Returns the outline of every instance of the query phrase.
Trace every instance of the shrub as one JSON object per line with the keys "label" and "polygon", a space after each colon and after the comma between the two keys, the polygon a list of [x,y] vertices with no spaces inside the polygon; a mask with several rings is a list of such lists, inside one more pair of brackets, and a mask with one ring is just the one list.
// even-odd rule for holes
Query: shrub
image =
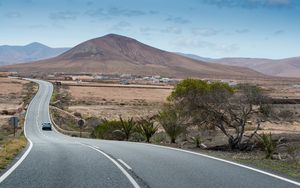
{"label": "shrub", "polygon": [[82,117],[81,113],[77,112],[74,112],[74,116],[79,117],[77,118],[82,118]]}
{"label": "shrub", "polygon": [[288,110],[283,110],[281,111],[277,114],[279,118],[283,120],[284,121],[291,121],[293,119],[294,115],[294,113],[292,111]]}
{"label": "shrub", "polygon": [[131,118],[127,120],[123,120],[121,116],[118,118],[120,119],[119,124],[120,129],[115,130],[114,132],[117,133],[123,134],[125,136],[125,140],[129,140],[129,139],[131,135],[135,130],[134,129],[136,124],[133,119],[134,118]]}
{"label": "shrub", "polygon": [[266,155],[265,158],[268,159],[272,158],[273,153],[274,154],[277,144],[277,142],[273,140],[272,135],[271,133],[267,134],[263,133],[262,135],[258,135],[257,137],[260,144],[262,145],[263,149],[264,150]]}
{"label": "shrub", "polygon": [[104,120],[102,124],[99,125],[94,128],[93,135],[97,138],[103,139],[116,140],[123,140],[124,138],[124,136],[120,135],[115,133],[115,131],[120,129],[120,122],[115,120],[112,121]]}
{"label": "shrub", "polygon": [[190,137],[190,138],[197,148],[200,148],[201,142],[202,142],[201,137],[198,133],[196,136],[194,136]]}
{"label": "shrub", "polygon": [[154,121],[153,121],[149,118],[140,118],[139,122],[138,120],[137,128],[138,132],[144,136],[146,140],[146,142],[148,142],[149,143],[152,136],[157,132],[158,128],[158,126],[157,125],[153,125],[155,124]]}
{"label": "shrub", "polygon": [[171,139],[171,143],[175,143],[178,136],[184,132],[185,131],[185,127],[183,125],[184,121],[180,115],[178,109],[171,105],[166,105],[162,111],[160,111],[157,117],[158,122],[160,123],[167,134],[170,138]]}

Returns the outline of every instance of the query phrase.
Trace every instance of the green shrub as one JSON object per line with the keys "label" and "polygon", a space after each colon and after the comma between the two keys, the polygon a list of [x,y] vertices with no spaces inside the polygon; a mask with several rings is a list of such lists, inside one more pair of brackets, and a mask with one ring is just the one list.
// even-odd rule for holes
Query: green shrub
{"label": "green shrub", "polygon": [[125,137],[121,135],[116,133],[115,131],[120,129],[120,121],[112,120],[113,121],[105,120],[104,119],[103,123],[95,127],[94,130],[93,135],[97,138],[103,139],[116,140],[123,140],[124,138]]}
{"label": "green shrub", "polygon": [[154,120],[153,122],[150,118],[140,118],[140,119],[137,124],[137,129],[139,133],[145,137],[146,141],[147,142],[149,143],[152,136],[157,132],[158,128],[158,126],[153,124],[155,124]]}
{"label": "green shrub", "polygon": [[119,127],[121,127],[113,132],[118,133],[119,133],[123,135],[124,135],[125,139],[125,140],[129,140],[129,139],[131,135],[135,130],[136,123],[134,122],[133,118],[131,118],[127,120],[123,120],[121,116],[118,118],[120,119],[119,122]]}
{"label": "green shrub", "polygon": [[157,119],[165,131],[168,136],[170,137],[171,141],[171,143],[175,143],[178,136],[184,132],[185,130],[185,126],[183,125],[184,121],[180,115],[178,109],[171,105],[166,105],[163,110],[159,112],[158,116],[157,114]]}
{"label": "green shrub", "polygon": [[259,142],[262,146],[262,148],[265,152],[266,155],[265,158],[268,159],[272,158],[273,153],[274,154],[277,144],[277,142],[273,140],[272,135],[271,133],[267,134],[263,133],[262,135],[258,135],[257,137]]}
{"label": "green shrub", "polygon": [[197,148],[200,148],[201,142],[202,142],[201,137],[198,133],[196,136],[194,136],[190,137],[190,138]]}

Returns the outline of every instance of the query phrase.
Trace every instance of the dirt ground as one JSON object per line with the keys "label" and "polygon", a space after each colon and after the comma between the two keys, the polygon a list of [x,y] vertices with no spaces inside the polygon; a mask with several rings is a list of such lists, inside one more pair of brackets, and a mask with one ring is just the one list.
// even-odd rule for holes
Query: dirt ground
{"label": "dirt ground", "polygon": [[146,115],[150,116],[158,112],[161,106],[166,100],[170,94],[172,90],[169,88],[145,88],[141,86],[141,88],[129,87],[119,87],[121,86],[113,87],[91,87],[69,86],[68,92],[70,93],[74,105],[69,106],[69,110],[73,112],[78,112],[86,116],[95,116],[108,119],[117,119],[120,115],[125,118],[134,117],[144,116]]}
{"label": "dirt ground", "polygon": [[134,103],[137,101],[144,101],[148,103],[153,103],[157,102],[160,103],[164,102],[171,92],[173,90],[169,89],[149,89],[143,88],[113,87],[84,87],[70,86],[69,89],[72,96],[75,100],[90,100],[98,102],[101,101],[110,101],[119,102]]}
{"label": "dirt ground", "polygon": [[6,78],[0,77],[0,124],[0,128],[7,125],[8,118],[10,117],[10,114],[6,114],[2,112],[4,111],[8,111],[9,113],[13,113],[17,111],[20,107],[21,108],[23,103],[24,85],[29,82],[24,80],[20,80],[11,78]]}
{"label": "dirt ground", "polygon": [[20,105],[22,102],[22,96],[23,86],[29,82],[24,80],[20,80],[9,78],[1,78],[0,76],[0,89],[1,87],[0,94],[1,98],[0,99],[0,110],[7,109],[8,109],[12,107],[16,107],[16,105]]}

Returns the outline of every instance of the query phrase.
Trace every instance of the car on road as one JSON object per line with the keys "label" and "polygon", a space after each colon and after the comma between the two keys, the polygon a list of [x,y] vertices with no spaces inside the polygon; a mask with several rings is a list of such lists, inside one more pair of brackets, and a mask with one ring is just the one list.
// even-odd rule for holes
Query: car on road
{"label": "car on road", "polygon": [[51,132],[52,128],[52,124],[49,122],[44,122],[46,123],[42,123],[42,130],[50,130]]}

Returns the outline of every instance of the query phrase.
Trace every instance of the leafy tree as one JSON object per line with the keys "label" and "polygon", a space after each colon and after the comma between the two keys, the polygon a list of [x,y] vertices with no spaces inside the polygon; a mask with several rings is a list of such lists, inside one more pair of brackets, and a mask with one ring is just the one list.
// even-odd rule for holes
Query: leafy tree
{"label": "leafy tree", "polygon": [[[174,90],[169,98],[168,98],[170,102],[175,104],[183,109],[181,114],[189,118],[191,124],[208,127],[217,127],[228,137],[228,144],[231,149],[237,149],[241,150],[246,149],[250,139],[256,134],[251,134],[249,138],[245,141],[245,126],[247,125],[247,121],[255,114],[262,118],[264,114],[261,113],[260,107],[265,103],[266,97],[262,95],[262,91],[259,87],[245,84],[240,85],[235,88],[230,87],[227,83],[215,82],[210,83],[206,81],[191,79],[186,79],[179,83]],[[260,124],[258,123],[254,133],[256,133]],[[234,129],[234,132],[230,131]]]}

